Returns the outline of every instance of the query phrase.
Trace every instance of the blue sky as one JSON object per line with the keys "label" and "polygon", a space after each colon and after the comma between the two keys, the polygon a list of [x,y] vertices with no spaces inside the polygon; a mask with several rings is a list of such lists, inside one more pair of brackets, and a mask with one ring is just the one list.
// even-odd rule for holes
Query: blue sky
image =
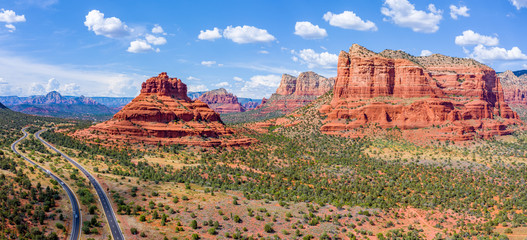
{"label": "blue sky", "polygon": [[409,0],[377,0],[319,1],[299,0],[277,1],[130,1],[0,0],[0,95],[15,95],[24,96],[45,93],[54,89],[66,95],[107,96],[136,96],[142,81],[161,72],[168,72],[169,76],[182,79],[192,91],[212,90],[221,86],[241,97],[267,98],[276,90],[282,73],[295,74],[311,70],[329,78],[336,75],[336,57],[341,50],[346,50],[355,42],[377,52],[387,49],[403,50],[414,55],[438,53],[459,57],[472,57],[500,71],[527,69],[527,33],[524,29],[527,22],[527,0],[457,0],[435,1]]}

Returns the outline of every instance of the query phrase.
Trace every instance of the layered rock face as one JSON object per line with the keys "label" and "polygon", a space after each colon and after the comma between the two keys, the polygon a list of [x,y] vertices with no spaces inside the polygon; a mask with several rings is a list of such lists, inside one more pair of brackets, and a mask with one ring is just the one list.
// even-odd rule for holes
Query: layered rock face
{"label": "layered rock face", "polygon": [[505,102],[502,88],[499,79],[491,68],[470,59],[453,58],[437,54],[426,57],[415,57],[401,51],[386,50],[378,54],[354,44],[347,53],[342,51],[339,56],[337,77],[334,88],[334,95],[330,105],[324,106],[319,110],[329,116],[321,130],[326,133],[351,136],[359,135],[355,129],[372,124],[385,128],[397,127],[404,130],[428,128],[435,128],[428,133],[433,139],[448,140],[471,140],[478,134],[484,137],[507,134],[512,131],[506,129],[508,125],[521,123],[517,115]]}
{"label": "layered rock face", "polygon": [[522,75],[517,77],[512,71],[509,70],[499,74],[498,75],[500,78],[503,87],[504,97],[505,101],[512,104],[527,104],[527,74]]}
{"label": "layered rock face", "polygon": [[245,145],[250,143],[252,139],[221,139],[222,136],[232,135],[234,131],[223,124],[218,113],[209,108],[207,104],[198,100],[192,101],[187,95],[187,87],[180,79],[168,77],[166,73],[161,73],[156,77],[152,77],[142,84],[141,93],[120,111],[110,120],[75,133],[77,137],[92,139],[124,140],[132,142],[171,144],[182,144],[206,146],[215,146],[222,145],[226,146]]}
{"label": "layered rock face", "polygon": [[290,113],[297,109],[306,105],[333,88],[335,80],[334,78],[326,78],[313,72],[303,72],[297,77],[292,76],[287,74],[283,74],[281,82],[275,94],[274,94],[268,99],[263,99],[261,105],[256,108],[261,110],[262,113],[267,113],[275,111],[279,111],[285,114]]}
{"label": "layered rock face", "polygon": [[221,114],[225,113],[244,112],[245,108],[238,102],[238,98],[231,93],[227,92],[224,88],[214,90],[204,93],[197,99],[207,104],[211,108],[215,111]]}

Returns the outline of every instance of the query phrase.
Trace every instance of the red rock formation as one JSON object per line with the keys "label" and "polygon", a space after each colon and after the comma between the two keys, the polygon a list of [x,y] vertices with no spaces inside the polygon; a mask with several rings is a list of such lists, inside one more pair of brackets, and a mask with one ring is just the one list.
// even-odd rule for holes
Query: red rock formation
{"label": "red rock formation", "polygon": [[184,144],[206,146],[212,146],[223,145],[228,146],[249,144],[253,139],[237,139],[225,140],[220,137],[233,134],[235,132],[223,124],[218,113],[209,108],[207,104],[198,100],[192,101],[187,95],[187,87],[180,79],[168,77],[166,73],[161,73],[156,77],[152,77],[142,84],[141,93],[120,111],[110,120],[74,133],[77,137],[93,139],[123,140],[133,142],[172,144]]}
{"label": "red rock formation", "polygon": [[245,108],[238,102],[238,98],[231,93],[229,93],[223,88],[213,90],[205,93],[197,99],[207,104],[211,108],[215,111],[221,114],[225,113],[244,112]]}
{"label": "red rock formation", "polygon": [[518,116],[505,102],[500,82],[494,70],[473,60],[453,58],[436,54],[428,57],[415,57],[400,51],[386,50],[377,54],[355,44],[346,52],[342,51],[339,56],[337,77],[334,88],[334,95],[330,105],[323,106],[320,111],[327,114],[328,118],[321,130],[326,133],[352,136],[353,130],[370,124],[375,124],[383,128],[391,128],[396,127],[402,129],[437,128],[432,138],[444,140],[465,140],[474,138],[476,132],[483,137],[507,134],[512,131],[506,129],[509,124],[520,123]]}
{"label": "red rock formation", "polygon": [[286,74],[282,75],[282,80],[275,94],[272,95],[268,100],[264,98],[261,105],[255,109],[261,109],[261,113],[267,113],[277,111],[285,114],[290,113],[297,109],[306,105],[325,93],[332,89],[335,79],[333,78],[328,79],[313,72],[305,72],[296,77]]}
{"label": "red rock formation", "polygon": [[518,77],[511,71],[509,70],[499,74],[498,75],[500,78],[503,87],[504,97],[505,101],[510,104],[527,104],[527,74]]}

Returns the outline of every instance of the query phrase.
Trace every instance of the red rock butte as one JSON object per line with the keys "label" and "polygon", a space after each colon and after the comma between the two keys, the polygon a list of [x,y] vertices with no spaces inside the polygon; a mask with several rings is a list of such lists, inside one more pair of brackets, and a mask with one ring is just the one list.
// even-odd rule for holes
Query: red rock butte
{"label": "red rock butte", "polygon": [[331,90],[335,81],[335,78],[326,78],[310,71],[306,72],[300,73],[298,77],[295,77],[288,74],[283,74],[280,84],[275,94],[274,94],[268,99],[263,98],[262,104],[257,107],[262,113],[266,113],[276,111],[280,111],[285,114],[291,113],[295,110],[308,104],[313,101],[318,97]]}
{"label": "red rock butte", "polygon": [[196,145],[207,147],[214,146],[236,146],[250,144],[254,139],[227,139],[222,137],[231,135],[235,132],[224,125],[218,113],[209,108],[207,104],[198,100],[192,101],[187,95],[187,87],[180,79],[168,77],[167,73],[163,72],[156,77],[152,77],[142,84],[140,95],[135,98],[120,111],[110,120],[93,126],[75,133],[76,137],[88,139],[103,139],[139,143],[160,144],[173,144]]}
{"label": "red rock butte", "polygon": [[401,51],[386,50],[380,53],[375,53],[355,43],[348,52],[341,51],[338,60],[338,73],[334,88],[334,93],[331,103],[322,107],[319,111],[328,115],[321,129],[324,133],[354,137],[363,135],[357,130],[368,125],[374,125],[384,128],[397,128],[405,130],[419,130],[422,137],[440,140],[473,140],[477,135],[486,138],[496,135],[504,135],[512,133],[508,126],[522,123],[517,115],[505,102],[501,84],[494,70],[472,59],[455,58],[436,54],[425,57],[415,57]]}
{"label": "red rock butte", "polygon": [[246,109],[238,102],[238,98],[231,93],[228,92],[223,88],[218,89],[206,92],[197,99],[205,103],[216,112],[221,114],[228,113],[241,112],[245,112]]}

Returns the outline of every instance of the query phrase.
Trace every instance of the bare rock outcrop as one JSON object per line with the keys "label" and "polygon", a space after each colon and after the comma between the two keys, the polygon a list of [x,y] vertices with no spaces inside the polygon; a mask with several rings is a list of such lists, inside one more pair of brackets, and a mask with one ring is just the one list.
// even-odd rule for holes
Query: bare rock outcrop
{"label": "bare rock outcrop", "polygon": [[354,43],[348,52],[340,52],[338,63],[338,73],[334,88],[334,93],[331,104],[323,106],[319,111],[329,116],[321,129],[324,133],[348,136],[358,136],[356,129],[372,124],[384,128],[397,128],[405,130],[433,128],[428,137],[440,140],[471,140],[477,135],[487,138],[496,135],[504,135],[512,132],[507,127],[513,124],[521,124],[518,115],[506,104],[501,84],[494,70],[474,60],[449,57],[437,54],[426,57],[415,57],[401,51],[386,50],[380,53],[375,53]]}
{"label": "bare rock outcrop", "polygon": [[161,73],[156,77],[152,77],[142,84],[141,93],[128,104],[110,120],[93,126],[87,129],[76,132],[75,137],[91,139],[122,140],[130,142],[145,143],[178,144],[208,146],[231,146],[246,145],[252,142],[252,139],[225,139],[221,137],[233,135],[234,130],[226,127],[221,120],[220,115],[199,100],[193,101],[187,96],[187,87],[180,79],[168,77],[167,73]]}
{"label": "bare rock outcrop", "polygon": [[224,88],[220,88],[215,90],[209,91],[201,95],[198,99],[199,100],[205,103],[216,112],[221,114],[225,113],[244,112],[245,108],[239,103],[237,97],[231,93],[227,92]]}

